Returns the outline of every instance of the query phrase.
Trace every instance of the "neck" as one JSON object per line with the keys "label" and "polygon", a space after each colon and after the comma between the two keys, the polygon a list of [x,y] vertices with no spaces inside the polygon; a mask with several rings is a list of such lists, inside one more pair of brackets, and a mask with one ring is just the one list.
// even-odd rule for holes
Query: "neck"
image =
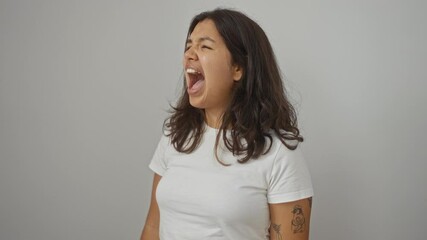
{"label": "neck", "polygon": [[224,113],[224,111],[222,110],[211,110],[205,109],[205,121],[208,126],[214,128],[219,129],[222,123],[222,117]]}

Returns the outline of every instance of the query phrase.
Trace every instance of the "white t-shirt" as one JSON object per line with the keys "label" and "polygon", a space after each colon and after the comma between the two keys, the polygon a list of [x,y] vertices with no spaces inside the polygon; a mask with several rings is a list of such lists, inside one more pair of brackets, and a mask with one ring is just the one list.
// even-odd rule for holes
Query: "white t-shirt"
{"label": "white t-shirt", "polygon": [[214,151],[217,130],[206,126],[206,131],[198,148],[190,154],[180,153],[171,145],[168,137],[162,136],[149,166],[154,172],[162,176],[157,188],[156,196],[160,212],[160,240],[190,240],[213,239],[218,240],[233,239],[264,240],[269,239],[268,229],[270,224],[268,203],[277,203],[288,202],[311,197],[313,193],[310,175],[305,162],[299,148],[290,151],[273,133],[273,143],[269,152],[256,159],[252,159],[243,164],[237,162],[238,157],[233,156],[225,147],[221,147],[218,153],[221,161],[232,164],[229,166],[222,166],[216,159]]}

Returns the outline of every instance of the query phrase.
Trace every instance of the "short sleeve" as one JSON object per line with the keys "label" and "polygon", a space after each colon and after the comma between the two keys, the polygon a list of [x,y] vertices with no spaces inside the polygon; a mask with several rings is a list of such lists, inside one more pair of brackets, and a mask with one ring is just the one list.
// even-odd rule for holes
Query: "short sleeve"
{"label": "short sleeve", "polygon": [[290,150],[281,144],[274,160],[271,170],[270,181],[269,181],[267,197],[269,203],[279,203],[290,202],[306,198],[313,196],[313,190],[310,173],[304,158],[299,148],[294,150]]}
{"label": "short sleeve", "polygon": [[167,148],[169,144],[169,138],[163,135],[162,136],[153,155],[153,156],[149,165],[149,168],[153,171],[161,176],[164,174],[167,168],[167,162],[165,157],[165,153]]}

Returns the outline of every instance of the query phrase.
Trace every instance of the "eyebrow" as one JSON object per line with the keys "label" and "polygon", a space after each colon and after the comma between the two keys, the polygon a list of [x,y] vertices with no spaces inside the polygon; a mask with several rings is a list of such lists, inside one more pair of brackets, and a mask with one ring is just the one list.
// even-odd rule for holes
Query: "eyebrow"
{"label": "eyebrow", "polygon": [[[216,41],[211,38],[207,36],[205,37],[201,37],[196,41],[199,42],[206,41],[210,41],[214,43],[216,43],[214,42]],[[192,43],[193,42],[189,37],[186,42],[186,44]]]}

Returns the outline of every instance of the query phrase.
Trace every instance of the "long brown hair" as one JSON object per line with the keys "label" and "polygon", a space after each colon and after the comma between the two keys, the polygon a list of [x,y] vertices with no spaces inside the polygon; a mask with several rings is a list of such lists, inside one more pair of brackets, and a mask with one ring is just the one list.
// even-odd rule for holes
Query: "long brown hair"
{"label": "long brown hair", "polygon": [[[294,150],[303,139],[299,132],[295,110],[288,100],[273,50],[267,36],[258,24],[242,13],[234,10],[226,9],[216,9],[212,11],[202,12],[194,17],[189,27],[187,38],[191,34],[198,23],[206,19],[212,20],[223,39],[232,57],[232,62],[243,68],[243,76],[234,86],[230,103],[222,117],[222,121],[215,145],[215,156],[221,136],[225,146],[235,155],[239,156],[239,163],[245,163],[251,158],[255,159],[269,151],[272,143],[272,131],[276,134],[282,143],[289,149]],[[164,121],[164,127],[173,145],[178,152],[191,153],[198,147],[204,132],[204,110],[195,108],[190,103],[184,80],[183,92],[176,105],[172,106],[171,115]]]}

